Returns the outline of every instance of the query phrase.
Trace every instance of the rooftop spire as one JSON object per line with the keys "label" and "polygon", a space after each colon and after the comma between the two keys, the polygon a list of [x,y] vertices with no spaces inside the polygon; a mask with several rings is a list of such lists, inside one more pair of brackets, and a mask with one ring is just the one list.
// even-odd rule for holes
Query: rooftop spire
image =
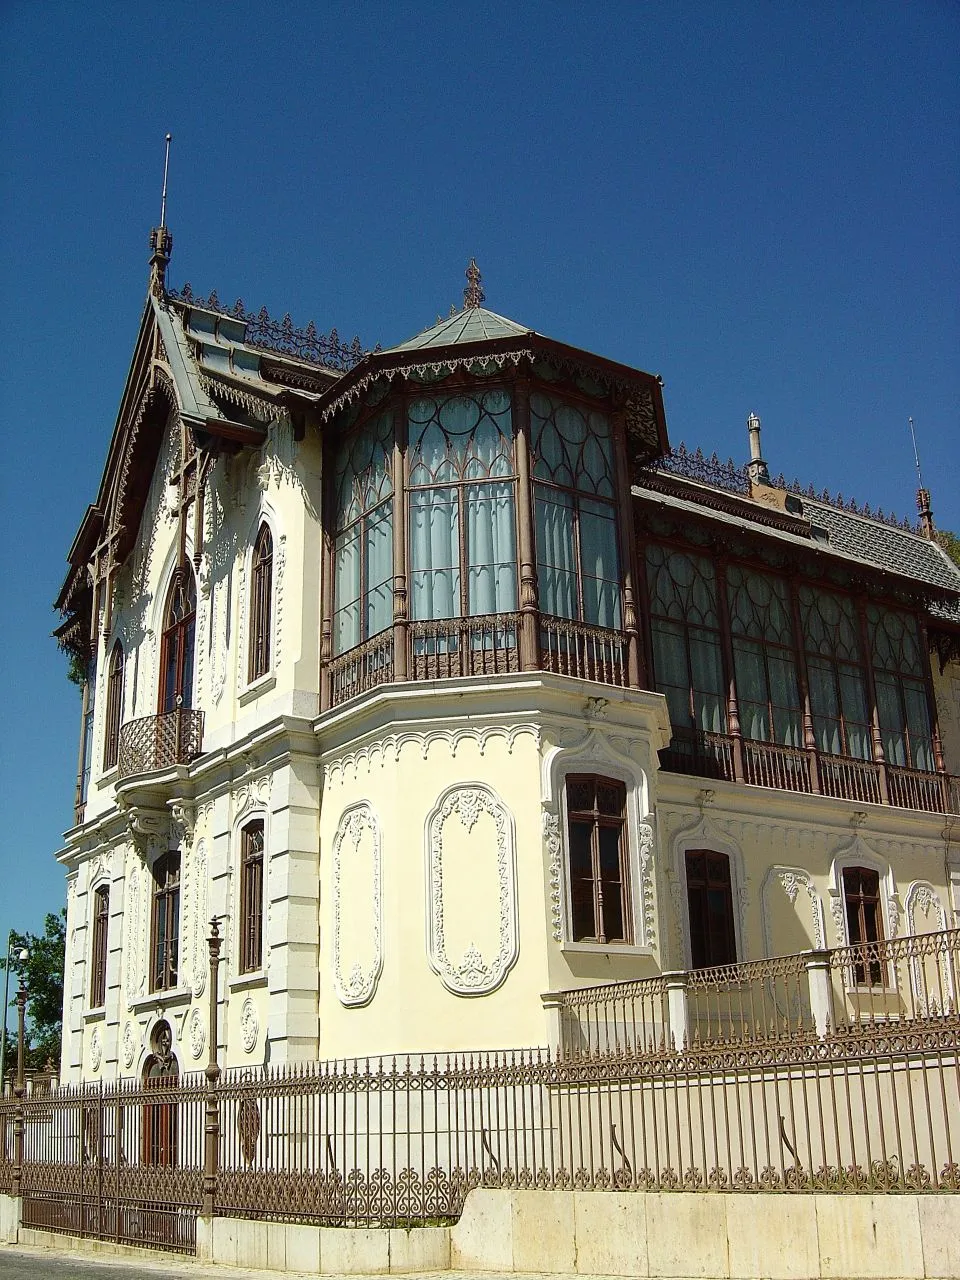
{"label": "rooftop spire", "polygon": [[165,273],[172,251],[173,239],[166,227],[166,206],[168,170],[172,135],[168,132],[165,136],[165,152],[161,207],[160,225],[152,229],[150,237],[151,256],[150,261],[150,291],[156,296],[162,296],[165,292]]}
{"label": "rooftop spire", "polygon": [[464,309],[477,308],[485,302],[485,294],[482,287],[480,271],[474,258],[471,259],[465,273],[468,283],[464,291]]}
{"label": "rooftop spire", "polygon": [[933,539],[934,531],[930,493],[923,485],[920,463],[913,417],[909,417],[908,421],[913,445],[918,483],[916,498],[921,534],[928,539]]}
{"label": "rooftop spire", "polygon": [[762,458],[760,442],[761,421],[758,415],[752,412],[748,417],[747,422],[750,450],[750,461],[747,467],[747,473],[752,484],[770,484],[770,474],[766,463]]}

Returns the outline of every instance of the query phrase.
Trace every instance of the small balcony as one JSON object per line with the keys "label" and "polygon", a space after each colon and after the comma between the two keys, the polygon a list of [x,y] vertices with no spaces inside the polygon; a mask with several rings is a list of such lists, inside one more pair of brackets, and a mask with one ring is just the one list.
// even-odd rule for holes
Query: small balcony
{"label": "small balcony", "polygon": [[190,708],[180,708],[164,714],[140,718],[123,724],[120,730],[118,761],[118,775],[120,779],[188,763],[201,754],[204,716],[202,711]]}
{"label": "small balcony", "polygon": [[524,614],[516,612],[445,620],[408,622],[400,629],[389,629],[335,658],[327,666],[329,706],[336,707],[358,695],[380,685],[406,679],[427,680],[514,673],[524,670],[540,670],[620,687],[628,686],[628,636],[624,632],[606,629],[563,618],[540,615],[536,623],[531,616],[529,651],[534,658],[524,666]]}
{"label": "small balcony", "polygon": [[859,803],[880,804],[934,813],[960,814],[960,778],[946,773],[927,772],[851,757],[831,755],[814,750],[745,739],[725,734],[676,730],[669,747],[660,752],[661,765],[668,771],[707,778],[854,801]]}

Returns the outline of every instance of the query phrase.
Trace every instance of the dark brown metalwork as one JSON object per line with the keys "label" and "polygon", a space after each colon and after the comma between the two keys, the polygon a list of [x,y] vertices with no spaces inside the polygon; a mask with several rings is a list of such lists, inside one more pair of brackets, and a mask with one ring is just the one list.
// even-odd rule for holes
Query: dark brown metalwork
{"label": "dark brown metalwork", "polygon": [[486,299],[481,280],[481,273],[474,258],[471,259],[465,273],[468,283],[463,292],[464,302],[464,309],[475,308],[482,306]]}
{"label": "dark brown metalwork", "polygon": [[201,754],[203,734],[204,712],[191,708],[180,708],[165,714],[140,718],[121,726],[118,763],[118,775],[121,780],[137,774],[189,763]]}
{"label": "dark brown metalwork", "polygon": [[541,615],[540,638],[540,667],[544,670],[585,680],[621,687],[628,686],[628,663],[629,637],[623,632],[610,630],[563,618]]}
{"label": "dark brown metalwork", "polygon": [[303,329],[295,327],[288,313],[279,321],[272,318],[264,307],[256,313],[247,310],[239,298],[231,309],[221,303],[215,291],[207,298],[194,294],[190,283],[185,283],[182,290],[168,290],[167,297],[192,307],[219,312],[246,325],[243,341],[251,346],[276,352],[338,371],[345,371],[354,367],[366,354],[357,336],[349,344],[341,340],[335,328],[328,334],[319,333],[312,321]]}
{"label": "dark brown metalwork", "polygon": [[510,613],[434,621],[410,622],[408,629],[410,644],[409,671],[412,679],[434,679],[515,672],[519,670],[519,614]]}
{"label": "dark brown metalwork", "polygon": [[220,1123],[220,1106],[218,1087],[221,1073],[218,1061],[218,983],[221,942],[217,917],[210,920],[210,934],[208,938],[209,978],[208,1031],[209,1057],[205,1072],[203,1194],[202,1211],[205,1217],[212,1217],[215,1211],[217,1172],[219,1164]]}

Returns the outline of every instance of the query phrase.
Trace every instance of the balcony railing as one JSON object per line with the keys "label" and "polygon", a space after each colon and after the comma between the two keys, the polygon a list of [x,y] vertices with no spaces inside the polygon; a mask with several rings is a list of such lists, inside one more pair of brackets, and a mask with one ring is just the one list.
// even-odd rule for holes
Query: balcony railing
{"label": "balcony railing", "polygon": [[405,679],[428,680],[514,673],[529,668],[625,688],[629,683],[628,636],[620,631],[601,628],[564,618],[541,616],[529,632],[528,668],[521,662],[523,614],[509,613],[437,620],[419,620],[405,623],[399,633],[390,628],[326,663],[326,706],[335,707],[379,685]]}
{"label": "balcony railing", "polygon": [[960,813],[960,778],[944,773],[932,773],[771,743],[738,738],[724,734],[675,730],[671,744],[659,753],[663,768],[672,772],[801,793],[818,793],[835,798],[937,813]]}
{"label": "balcony railing", "polygon": [[188,763],[201,754],[203,731],[203,712],[192,708],[181,708],[165,714],[141,718],[124,724],[120,730],[118,761],[118,774],[121,779],[134,775]]}

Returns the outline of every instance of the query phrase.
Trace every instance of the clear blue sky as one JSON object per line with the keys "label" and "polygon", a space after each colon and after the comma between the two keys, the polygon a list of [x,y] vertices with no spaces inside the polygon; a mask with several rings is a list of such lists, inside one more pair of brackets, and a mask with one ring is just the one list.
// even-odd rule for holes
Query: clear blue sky
{"label": "clear blue sky", "polygon": [[49,632],[68,547],[100,476],[145,296],[148,230],[158,220],[163,133],[174,133],[168,220],[175,239],[171,281],[205,291],[387,345],[410,336],[460,300],[467,258],[477,255],[491,308],[567,341],[663,375],[670,438],[745,460],[747,412],[760,413],[770,468],[912,515],[915,480],[906,419],[914,416],[937,522],[960,530],[958,186],[960,6],[950,0],[903,3],[539,3],[428,4],[68,3],[5,0],[0,27],[0,286],[0,412],[3,430],[4,715],[1,940],[10,926],[35,929],[65,898],[61,871],[52,858],[71,819],[80,705]]}

